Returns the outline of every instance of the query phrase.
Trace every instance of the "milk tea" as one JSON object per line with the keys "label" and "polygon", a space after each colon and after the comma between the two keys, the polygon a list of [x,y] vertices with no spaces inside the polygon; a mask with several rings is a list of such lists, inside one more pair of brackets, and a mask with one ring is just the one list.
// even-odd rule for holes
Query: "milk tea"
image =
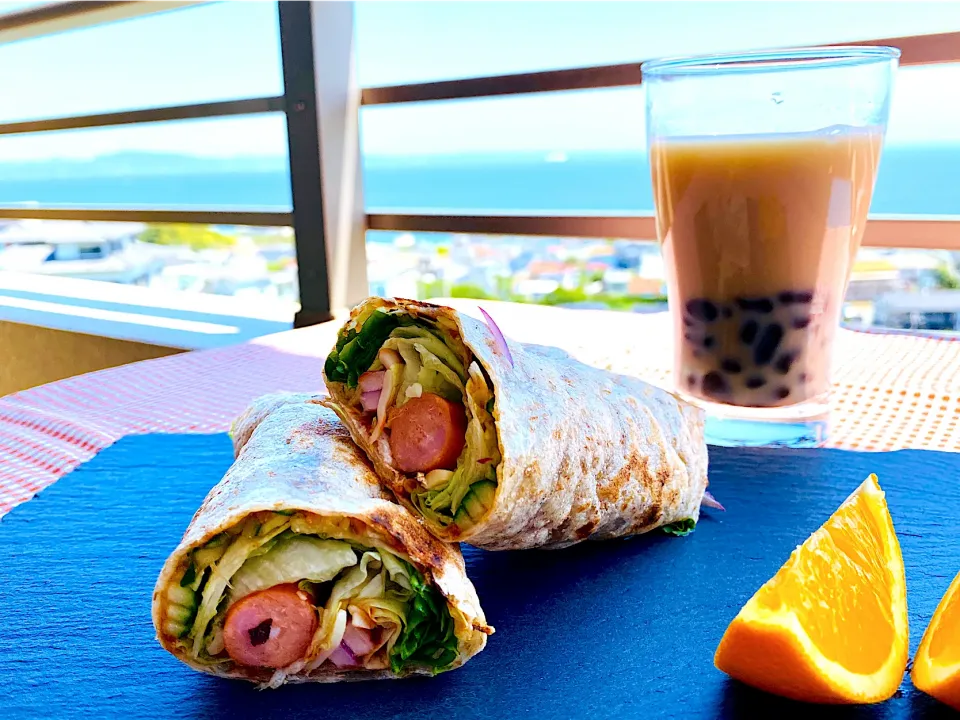
{"label": "milk tea", "polygon": [[659,235],[669,274],[670,301],[677,326],[675,370],[679,389],[709,401],[749,407],[778,407],[823,397],[829,386],[830,354],[850,270],[862,237],[877,169],[882,139],[881,129],[834,127],[813,133],[697,138],[674,138],[658,141],[650,148]]}

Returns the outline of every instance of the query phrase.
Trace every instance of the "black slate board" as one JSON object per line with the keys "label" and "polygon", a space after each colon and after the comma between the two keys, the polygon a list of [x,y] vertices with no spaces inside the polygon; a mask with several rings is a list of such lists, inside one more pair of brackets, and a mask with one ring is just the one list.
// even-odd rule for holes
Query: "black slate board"
{"label": "black slate board", "polygon": [[159,435],[126,438],[0,521],[0,717],[58,717],[295,718],[535,717],[753,718],[798,711],[800,716],[824,718],[932,718],[951,714],[905,681],[900,696],[873,708],[816,708],[774,698],[732,682],[712,666],[712,654],[727,624],[757,587],[772,575],[794,547],[815,529],[870,472],[877,472],[888,497],[906,563],[913,651],[942,593],[960,567],[955,519],[960,501],[960,455],[914,451],[879,454],[818,450],[711,449],[711,488],[729,509],[725,514],[707,512],[694,535],[679,539],[660,534],[557,551],[486,553],[465,548],[470,572],[490,622],[498,628],[486,650],[462,669],[432,679],[325,686],[298,686],[262,693],[243,683],[216,679],[189,670],[158,647],[150,620],[150,598],[156,575],[202,499],[231,463],[231,447],[227,436]]}

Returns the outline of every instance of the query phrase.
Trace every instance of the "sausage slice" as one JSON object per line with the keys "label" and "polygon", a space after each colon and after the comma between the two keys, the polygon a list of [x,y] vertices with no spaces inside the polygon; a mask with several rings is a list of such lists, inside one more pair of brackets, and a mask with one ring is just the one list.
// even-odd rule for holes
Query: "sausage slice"
{"label": "sausage slice", "polygon": [[224,627],[224,643],[228,654],[238,664],[254,667],[282,668],[303,657],[308,649],[317,624],[317,612],[305,593],[299,592],[295,584],[276,586],[248,595],[231,606],[226,615]]}
{"label": "sausage slice", "polygon": [[449,401],[435,394],[425,393],[418,398],[410,398],[403,406],[392,410],[388,419],[390,431],[389,442],[395,466],[404,473],[427,472],[436,469],[454,469],[464,446],[467,422],[463,405]]}

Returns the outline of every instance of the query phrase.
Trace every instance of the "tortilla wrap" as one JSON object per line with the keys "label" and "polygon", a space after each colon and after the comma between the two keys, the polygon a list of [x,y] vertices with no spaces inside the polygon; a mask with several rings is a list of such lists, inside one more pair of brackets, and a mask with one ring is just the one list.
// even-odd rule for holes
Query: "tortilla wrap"
{"label": "tortilla wrap", "polygon": [[[378,474],[404,506],[424,516],[430,531],[443,541],[463,541],[490,550],[567,546],[586,539],[597,540],[646,532],[662,526],[681,535],[695,525],[707,483],[707,457],[702,410],[661,389],[634,378],[607,372],[578,362],[559,349],[506,341],[512,362],[490,327],[453,309],[413,300],[369,298],[355,308],[325,366],[325,380],[334,406],[355,441],[371,459]],[[500,462],[484,478],[487,501],[464,523],[431,517],[423,502],[435,498],[422,488],[427,476],[401,472],[395,467],[391,443],[391,415],[387,413],[385,429],[375,438],[378,413],[363,412],[356,399],[360,389],[351,388],[357,372],[385,370],[378,354],[370,368],[355,367],[357,354],[351,355],[350,339],[372,342],[360,332],[372,319],[383,320],[377,313],[399,316],[402,322],[426,327],[458,355],[466,375],[488,385],[489,437],[485,454]],[[386,343],[408,353],[412,342],[424,363],[437,367],[414,335],[420,331],[401,324]],[[470,447],[470,417],[483,414],[480,403],[467,401],[468,441],[450,483],[457,480]],[[424,388],[401,385],[396,397],[415,396]],[[445,379],[436,385],[441,393],[450,391]],[[480,372],[468,370],[476,362]],[[463,488],[449,492],[463,495]]]}
{"label": "tortilla wrap", "polygon": [[[416,519],[383,490],[368,463],[334,413],[318,403],[318,396],[283,394],[259,398],[235,424],[233,434],[237,458],[221,482],[211,490],[160,573],[153,596],[153,619],[160,645],[189,666],[220,677],[241,678],[272,686],[289,683],[391,678],[457,668],[484,648],[488,628],[474,588],[467,576],[458,547],[442,543],[427,533]],[[194,605],[201,605],[193,618],[182,619],[180,606],[169,597],[182,595],[187,572],[196,571],[202,553],[220,537],[237,542],[248,535],[251,518],[258,518],[255,533],[266,532],[271,523],[289,522],[278,538],[304,538],[298,532],[315,532],[322,538],[348,540],[353,543],[409,563],[438,594],[452,620],[456,658],[445,667],[433,668],[407,665],[398,670],[390,666],[371,669],[342,669],[327,661],[312,669],[304,661],[285,668],[253,667],[235,663],[222,650],[217,656],[193,652],[194,637],[177,637],[179,625],[190,627],[202,612],[201,592],[213,585],[216,570],[224,569],[230,550],[223,554],[198,588]],[[239,572],[228,578],[232,583],[223,597],[237,592]],[[322,627],[327,609],[321,607],[318,612]],[[199,646],[210,648],[210,639],[200,638]],[[385,558],[382,572],[388,580]],[[348,548],[342,541],[332,545]]]}

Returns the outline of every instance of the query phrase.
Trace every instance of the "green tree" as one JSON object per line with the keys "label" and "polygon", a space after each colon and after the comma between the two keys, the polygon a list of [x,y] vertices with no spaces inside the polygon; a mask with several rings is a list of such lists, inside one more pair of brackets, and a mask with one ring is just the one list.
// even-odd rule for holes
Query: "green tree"
{"label": "green tree", "polygon": [[453,285],[450,290],[450,296],[454,298],[465,298],[487,300],[492,300],[497,298],[487,292],[481,287],[475,284],[467,283]]}
{"label": "green tree", "polygon": [[442,297],[446,295],[445,286],[442,280],[438,279],[430,282],[419,280],[417,282],[417,295],[418,299],[424,299]]}
{"label": "green tree", "polygon": [[185,246],[195,250],[233,247],[236,243],[237,238],[214,231],[207,225],[162,223],[164,224],[149,224],[139,235],[139,241],[155,244],[170,246]]}
{"label": "green tree", "polygon": [[587,301],[588,297],[582,288],[568,289],[559,287],[554,290],[543,297],[540,304],[551,305],[555,305]]}
{"label": "green tree", "polygon": [[960,280],[957,276],[946,264],[942,264],[934,270],[936,286],[945,289],[960,289]]}

